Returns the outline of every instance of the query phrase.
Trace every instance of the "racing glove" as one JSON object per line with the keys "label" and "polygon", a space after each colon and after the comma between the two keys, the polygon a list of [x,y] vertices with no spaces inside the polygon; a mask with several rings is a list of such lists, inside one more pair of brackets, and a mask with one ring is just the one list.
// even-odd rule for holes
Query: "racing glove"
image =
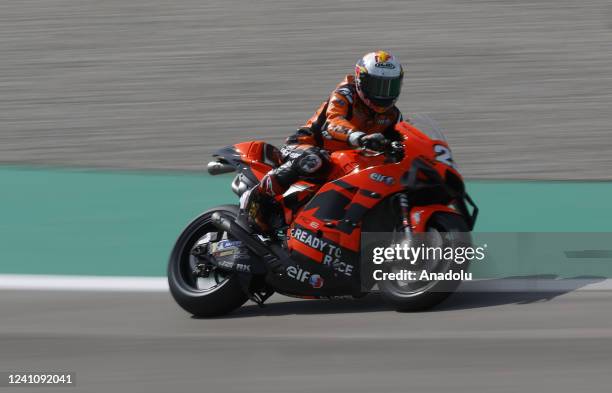
{"label": "racing glove", "polygon": [[388,144],[388,140],[385,138],[383,134],[379,133],[373,133],[375,134],[363,135],[358,139],[358,146],[371,150],[377,151],[381,151]]}

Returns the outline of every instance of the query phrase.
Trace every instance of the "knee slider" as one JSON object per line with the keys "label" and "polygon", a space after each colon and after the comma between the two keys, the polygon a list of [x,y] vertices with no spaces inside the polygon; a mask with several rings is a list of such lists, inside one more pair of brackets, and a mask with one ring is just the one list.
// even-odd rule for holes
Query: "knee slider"
{"label": "knee slider", "polygon": [[312,175],[322,170],[327,164],[328,158],[322,153],[320,149],[316,148],[311,148],[304,151],[300,156],[295,159],[294,164],[295,169],[302,175],[309,176],[307,175]]}

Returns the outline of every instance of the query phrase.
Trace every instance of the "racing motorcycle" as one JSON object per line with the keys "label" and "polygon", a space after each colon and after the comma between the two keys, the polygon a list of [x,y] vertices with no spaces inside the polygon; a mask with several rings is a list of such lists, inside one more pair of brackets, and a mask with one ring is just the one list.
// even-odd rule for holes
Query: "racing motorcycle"
{"label": "racing motorcycle", "polygon": [[[355,149],[333,152],[330,156],[332,167],[330,181],[321,185],[301,180],[291,186],[265,213],[274,230],[264,234],[253,229],[237,205],[222,205],[204,212],[192,221],[179,236],[171,253],[168,269],[169,288],[176,302],[189,313],[202,317],[223,315],[236,309],[250,299],[261,306],[275,292],[290,296],[309,298],[359,297],[371,292],[379,292],[384,300],[398,310],[409,311],[425,310],[438,304],[453,292],[459,284],[459,280],[425,280],[372,282],[367,266],[360,261],[371,245],[365,235],[372,233],[384,234],[383,238],[395,243],[423,233],[436,234],[442,243],[451,247],[464,246],[470,242],[469,235],[476,221],[478,209],[466,191],[462,177],[458,171],[446,139],[435,122],[426,115],[416,115],[396,125],[396,130],[401,139],[385,144],[381,151]],[[223,148],[214,154],[214,160],[208,164],[208,172],[212,175],[237,172],[230,187],[239,197],[257,184],[268,171],[281,164],[279,149],[262,141],[250,141]],[[451,261],[442,260],[427,266],[438,272],[449,271]]]}

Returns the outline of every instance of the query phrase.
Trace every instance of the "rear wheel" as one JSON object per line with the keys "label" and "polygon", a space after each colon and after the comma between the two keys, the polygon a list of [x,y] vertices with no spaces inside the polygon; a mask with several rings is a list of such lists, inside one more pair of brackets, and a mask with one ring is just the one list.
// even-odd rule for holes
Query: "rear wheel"
{"label": "rear wheel", "polygon": [[[453,293],[461,282],[461,280],[441,280],[423,281],[419,280],[409,281],[394,281],[387,280],[379,282],[382,298],[399,311],[421,311],[429,309],[440,303]],[[430,218],[427,228],[427,238],[435,242],[434,246],[443,248],[450,247],[454,248],[471,246],[471,241],[469,235],[469,228],[465,221],[460,215],[449,213],[437,213]],[[438,260],[436,261],[428,261],[426,270],[430,273],[445,273],[452,268],[454,272],[467,272],[469,261],[459,265],[450,261]],[[424,266],[418,266],[419,273]],[[393,273],[393,265],[389,268]]]}
{"label": "rear wheel", "polygon": [[241,306],[248,298],[242,289],[237,274],[220,270],[214,269],[205,277],[198,273],[198,259],[191,254],[199,240],[209,233],[214,232],[221,238],[228,235],[218,229],[211,223],[211,217],[214,212],[221,211],[227,216],[236,218],[238,214],[238,207],[233,205],[224,205],[204,212],[187,226],[177,240],[171,254],[168,266],[168,280],[171,294],[175,300],[184,310],[198,317],[208,317],[226,314]]}

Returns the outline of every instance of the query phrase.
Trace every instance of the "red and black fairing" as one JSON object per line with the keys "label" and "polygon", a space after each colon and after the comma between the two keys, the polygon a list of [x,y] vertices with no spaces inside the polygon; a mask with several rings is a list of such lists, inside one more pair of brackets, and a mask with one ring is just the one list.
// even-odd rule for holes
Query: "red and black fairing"
{"label": "red and black fairing", "polygon": [[[403,138],[404,157],[400,162],[390,161],[386,155],[370,155],[358,150],[347,150],[335,152],[331,154],[332,169],[330,181],[321,186],[302,181],[295,183],[281,198],[285,221],[288,225],[286,245],[293,263],[284,274],[269,274],[266,279],[277,291],[298,295],[331,296],[335,295],[356,294],[360,289],[359,266],[362,228],[368,213],[400,193],[408,195],[410,202],[410,224],[412,232],[425,232],[429,218],[437,212],[443,212],[462,215],[472,227],[477,211],[465,191],[463,181],[452,160],[449,148],[445,140],[431,138],[409,123],[403,122],[396,126],[396,130]],[[242,143],[223,149],[216,154],[217,159],[232,165],[255,185],[268,171],[281,164],[280,152],[273,146],[260,141]],[[376,216],[376,220],[394,222],[399,216],[398,210],[389,209]],[[469,213],[466,202],[474,207],[473,213]]]}
{"label": "red and black fairing", "polygon": [[[464,201],[466,197],[462,178],[452,161],[441,160],[438,152],[448,151],[448,144],[442,140],[433,140],[408,123],[402,123],[396,128],[404,138],[404,159],[399,162],[388,162],[384,156],[370,157],[357,150],[335,151],[331,157],[337,179],[323,185],[312,199],[298,212],[289,228],[287,244],[293,259],[308,269],[321,271],[327,289],[344,288],[347,284],[347,278],[358,276],[362,226],[365,216],[382,202],[401,192],[408,194],[411,202],[411,229],[415,232],[425,231],[429,219],[435,212],[445,212],[470,216]],[[399,218],[398,210],[389,210],[383,219],[393,222]],[[348,264],[351,275],[342,274]],[[330,247],[321,247],[327,243]],[[327,269],[316,269],[321,266]]]}

